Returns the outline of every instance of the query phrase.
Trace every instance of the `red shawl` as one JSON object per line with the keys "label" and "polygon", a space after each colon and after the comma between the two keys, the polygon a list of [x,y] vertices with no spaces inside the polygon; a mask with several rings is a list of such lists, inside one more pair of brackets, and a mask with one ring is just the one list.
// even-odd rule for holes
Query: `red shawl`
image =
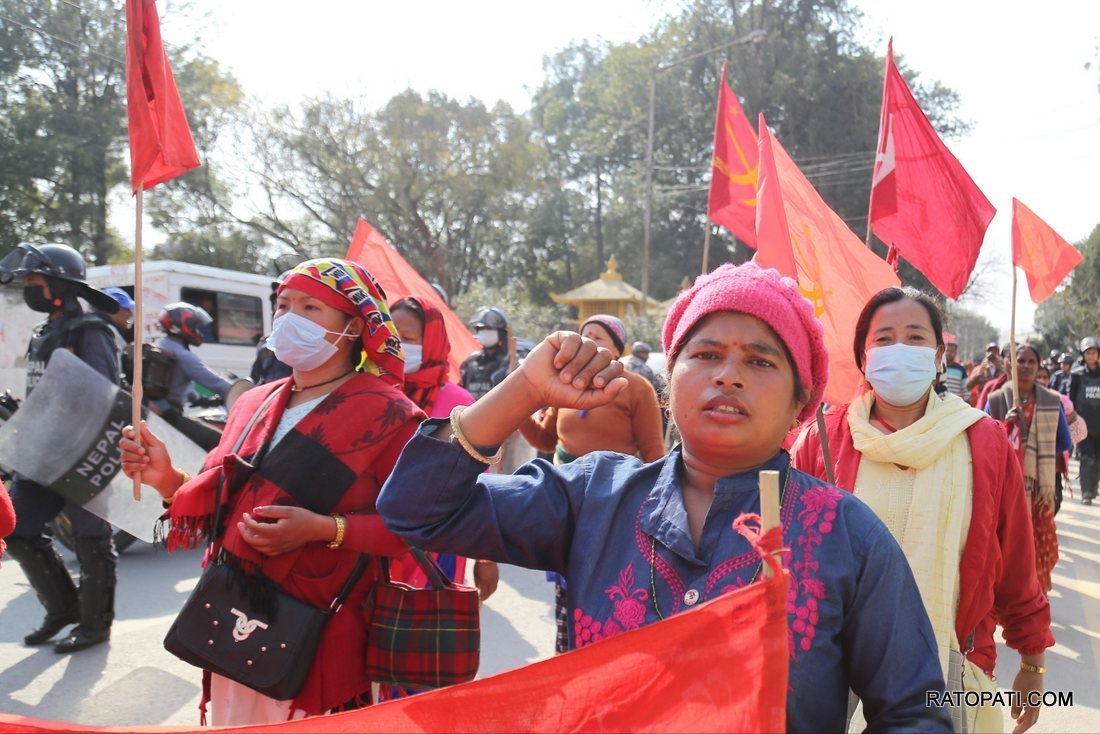
{"label": "red shawl", "polygon": [[405,375],[404,391],[407,396],[429,416],[441,389],[448,379],[450,344],[441,310],[429,301],[412,295],[408,300],[413,300],[420,306],[424,314],[424,325],[422,341],[423,356],[420,369],[410,374]]}
{"label": "red shawl", "polygon": [[[398,389],[369,374],[360,373],[333,391],[260,460],[257,469],[237,488],[232,480],[242,466],[231,450],[251,417],[270,394],[278,392],[249,432],[237,455],[250,458],[269,442],[290,397],[289,378],[250,390],[238,400],[230,414],[221,443],[207,457],[203,472],[179,489],[170,508],[170,528],[166,537],[169,550],[195,547],[204,543],[212,528],[217,479],[225,471],[223,532],[219,532],[215,549],[252,589],[273,585],[317,607],[327,607],[351,572],[359,553],[392,554],[403,545],[381,527],[375,508],[376,496],[408,439],[412,436],[423,416]],[[306,683],[294,705],[316,715],[347,702],[370,688],[364,674],[365,627],[360,612],[363,599],[378,577],[378,564],[371,564],[343,609],[328,624]],[[341,550],[328,550],[323,543],[312,543],[284,555],[262,556],[243,540],[236,526],[242,514],[259,505],[301,506],[319,514],[338,513],[348,517],[348,535]],[[368,526],[371,537],[354,537]]]}

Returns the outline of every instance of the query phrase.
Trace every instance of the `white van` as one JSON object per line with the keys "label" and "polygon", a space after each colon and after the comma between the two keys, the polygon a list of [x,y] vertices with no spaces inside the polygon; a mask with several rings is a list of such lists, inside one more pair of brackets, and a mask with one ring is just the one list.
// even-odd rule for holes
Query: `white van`
{"label": "white van", "polygon": [[[143,316],[144,339],[148,344],[163,334],[155,323],[159,312],[167,304],[182,301],[204,308],[213,319],[213,340],[193,350],[210,368],[219,373],[247,377],[256,355],[258,341],[269,332],[272,315],[270,301],[272,277],[258,275],[175,261],[145,261],[143,265]],[[42,321],[43,315],[32,311],[22,302],[21,290],[6,288],[0,295],[0,392],[9,388],[18,398],[23,395],[25,383],[26,351],[33,326]],[[87,282],[98,288],[117,287],[134,294],[134,265],[130,264],[91,267],[87,273]]]}

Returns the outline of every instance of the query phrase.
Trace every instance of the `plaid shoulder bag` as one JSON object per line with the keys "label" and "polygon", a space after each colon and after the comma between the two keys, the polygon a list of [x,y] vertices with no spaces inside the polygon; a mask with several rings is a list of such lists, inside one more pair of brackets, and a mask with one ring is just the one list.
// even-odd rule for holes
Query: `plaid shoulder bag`
{"label": "plaid shoulder bag", "polygon": [[368,623],[366,673],[372,681],[414,690],[432,689],[473,680],[478,670],[480,646],[479,595],[475,588],[459,585],[449,580],[433,558],[420,549],[410,547],[410,552],[427,576],[430,588],[418,589],[390,578],[388,558],[381,558],[382,577],[366,600],[365,607]]}

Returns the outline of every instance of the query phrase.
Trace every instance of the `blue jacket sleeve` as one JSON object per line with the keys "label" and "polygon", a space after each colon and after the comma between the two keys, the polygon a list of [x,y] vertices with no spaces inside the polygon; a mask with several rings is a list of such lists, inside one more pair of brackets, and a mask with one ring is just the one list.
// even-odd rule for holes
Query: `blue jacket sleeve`
{"label": "blue jacket sleeve", "polygon": [[1064,407],[1060,407],[1060,411],[1056,441],[1056,451],[1059,453],[1070,451],[1073,446],[1067,420],[1064,411]]}
{"label": "blue jacket sleeve", "polygon": [[[860,569],[854,593],[845,612],[846,623],[842,633],[843,655],[851,688],[863,703],[868,732],[883,731],[953,731],[949,715],[941,705],[945,685],[934,634],[913,576],[900,548],[884,525],[876,524],[866,536],[862,549],[857,549]],[[929,692],[935,693],[935,701],[930,705]]]}
{"label": "blue jacket sleeve", "polygon": [[458,444],[430,437],[443,420],[428,420],[407,444],[375,503],[387,527],[411,544],[424,549],[504,562],[529,568],[565,572],[577,517],[582,505],[590,464],[586,458],[561,467],[539,460],[528,463],[512,474],[485,474],[486,466],[470,457]]}
{"label": "blue jacket sleeve", "polygon": [[224,398],[232,384],[218,375],[205,365],[199,357],[188,350],[182,349],[176,352],[177,364],[189,380],[198,384]]}

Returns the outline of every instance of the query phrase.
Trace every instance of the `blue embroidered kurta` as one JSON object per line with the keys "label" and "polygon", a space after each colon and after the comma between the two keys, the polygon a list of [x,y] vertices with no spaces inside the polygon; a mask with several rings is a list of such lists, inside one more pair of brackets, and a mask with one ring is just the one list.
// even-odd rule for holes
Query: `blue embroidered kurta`
{"label": "blue embroidered kurta", "polygon": [[786,712],[790,731],[841,731],[845,726],[849,687],[862,698],[871,730],[950,731],[952,726],[944,709],[926,707],[926,691],[944,691],[933,633],[907,562],[886,527],[855,497],[792,468],[784,451],[760,468],[718,480],[697,550],[691,538],[679,480],[680,450],[648,465],[625,455],[598,451],[559,468],[541,460],[528,463],[511,475],[489,474],[458,445],[429,437],[441,421],[428,421],[408,444],[378,498],[377,508],[388,528],[416,546],[562,573],[567,580],[571,646],[579,647],[658,620],[675,613],[751,582],[758,574],[760,559],[731,523],[743,512],[759,512],[758,469],[773,469],[781,472],[781,517],[787,566],[792,576],[788,605],[791,663]]}

